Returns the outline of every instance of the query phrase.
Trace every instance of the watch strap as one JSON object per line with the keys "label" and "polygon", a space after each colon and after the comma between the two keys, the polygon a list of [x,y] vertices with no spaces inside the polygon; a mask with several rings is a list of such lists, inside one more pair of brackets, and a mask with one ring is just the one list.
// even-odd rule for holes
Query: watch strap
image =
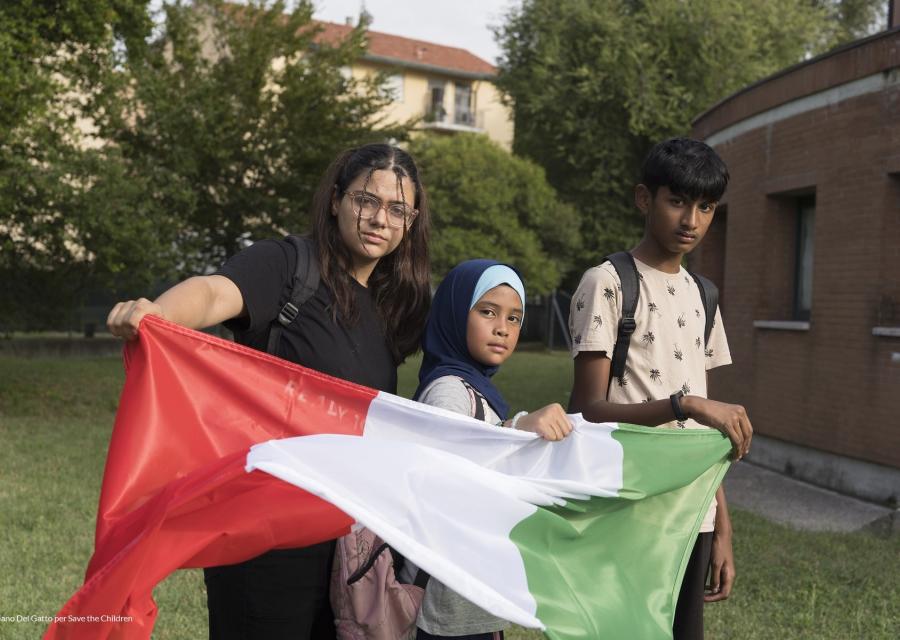
{"label": "watch strap", "polygon": [[670,395],[670,400],[675,417],[678,421],[682,422],[688,419],[683,410],[680,401],[684,394],[683,390],[680,390]]}

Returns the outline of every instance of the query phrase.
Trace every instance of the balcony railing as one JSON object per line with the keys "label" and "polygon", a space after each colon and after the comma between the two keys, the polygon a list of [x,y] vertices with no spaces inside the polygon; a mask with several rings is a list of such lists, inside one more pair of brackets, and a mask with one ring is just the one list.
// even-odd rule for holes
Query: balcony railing
{"label": "balcony railing", "polygon": [[484,130],[484,111],[467,110],[450,112],[444,107],[427,103],[423,119],[425,128],[452,131],[476,131],[480,132]]}
{"label": "balcony railing", "polygon": [[462,111],[458,110],[454,112],[454,120],[455,124],[470,126],[475,127],[476,125],[476,114],[470,110],[466,110]]}
{"label": "balcony railing", "polygon": [[448,122],[448,111],[441,106],[437,105],[427,105],[424,120],[427,123],[436,124]]}

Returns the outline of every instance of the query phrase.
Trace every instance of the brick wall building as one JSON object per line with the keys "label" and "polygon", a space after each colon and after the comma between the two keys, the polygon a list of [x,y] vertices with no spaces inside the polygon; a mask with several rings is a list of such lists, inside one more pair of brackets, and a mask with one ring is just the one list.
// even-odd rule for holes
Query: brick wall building
{"label": "brick wall building", "polygon": [[747,406],[758,435],[761,461],[830,486],[878,500],[897,500],[900,470],[900,28],[895,15],[893,28],[778,73],[723,100],[694,120],[693,135],[714,147],[728,164],[733,179],[707,239],[691,258],[693,268],[711,277],[722,289],[722,306],[735,364],[713,377],[714,394]]}

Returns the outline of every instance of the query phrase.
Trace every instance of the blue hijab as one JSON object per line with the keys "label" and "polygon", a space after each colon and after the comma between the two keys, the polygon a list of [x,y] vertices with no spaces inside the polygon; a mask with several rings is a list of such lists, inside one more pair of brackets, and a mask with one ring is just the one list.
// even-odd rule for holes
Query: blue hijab
{"label": "blue hijab", "polygon": [[[433,381],[443,376],[452,375],[460,377],[481,393],[501,419],[506,419],[509,407],[490,379],[500,367],[485,366],[473,359],[468,351],[466,332],[469,311],[485,292],[501,284],[507,284],[517,291],[524,304],[524,286],[515,269],[493,260],[479,259],[462,262],[452,269],[439,286],[434,297],[422,341],[424,356],[419,373],[419,385],[413,397],[418,399],[423,390]],[[490,269],[499,266],[503,269]]]}

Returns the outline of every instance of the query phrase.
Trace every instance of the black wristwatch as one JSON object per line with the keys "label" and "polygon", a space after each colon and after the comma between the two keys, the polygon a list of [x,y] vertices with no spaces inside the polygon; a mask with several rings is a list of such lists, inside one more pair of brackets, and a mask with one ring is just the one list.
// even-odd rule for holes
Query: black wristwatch
{"label": "black wristwatch", "polygon": [[684,390],[680,390],[670,395],[670,400],[675,417],[678,421],[683,422],[688,419],[683,410],[680,401],[684,394]]}

